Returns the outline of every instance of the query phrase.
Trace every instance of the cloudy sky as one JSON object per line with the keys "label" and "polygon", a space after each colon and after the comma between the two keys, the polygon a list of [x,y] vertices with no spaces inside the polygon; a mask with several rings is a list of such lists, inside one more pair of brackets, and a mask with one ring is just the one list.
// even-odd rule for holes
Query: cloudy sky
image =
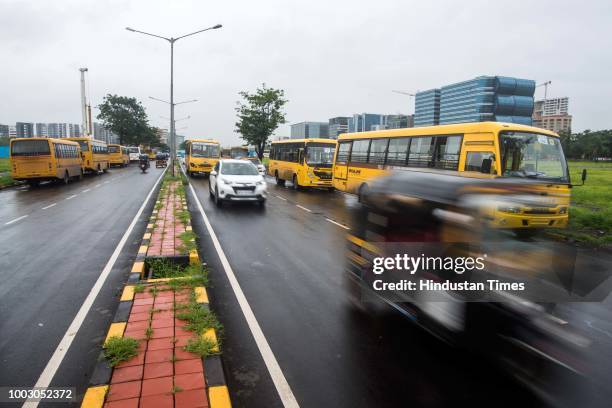
{"label": "cloudy sky", "polygon": [[[306,120],[325,121],[331,117],[362,112],[383,113],[413,113],[413,100],[391,92],[394,88],[409,91],[423,90],[483,74],[517,76],[542,82],[552,80],[549,96],[569,96],[575,130],[612,128],[612,112],[609,101],[612,91],[612,1],[590,1],[436,1],[380,0],[363,2],[355,0],[298,1],[280,0],[187,1],[131,0],[0,0],[0,123],[13,124],[17,121],[80,123],[79,67],[89,67],[88,90],[92,105],[98,105],[107,92],[136,97],[144,103],[152,125],[167,127],[168,107],[147,97],[169,98],[169,45],[164,41],[125,31],[126,26],[166,36],[177,36],[220,23],[223,28],[180,40],[175,47],[175,100],[200,99],[197,103],[181,105],[176,110],[177,118],[192,117],[177,124],[178,132],[191,137],[214,137],[230,145],[240,140],[234,130],[236,101],[240,90],[253,90],[262,83],[285,90],[289,102],[286,109],[289,124]],[[277,131],[278,136],[290,133],[287,124]],[[543,96],[543,88],[537,88],[537,97]]]}

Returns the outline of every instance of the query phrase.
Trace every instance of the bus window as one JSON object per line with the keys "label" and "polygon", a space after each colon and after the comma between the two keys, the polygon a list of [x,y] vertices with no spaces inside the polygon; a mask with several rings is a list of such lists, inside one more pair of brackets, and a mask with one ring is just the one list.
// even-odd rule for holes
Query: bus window
{"label": "bus window", "polygon": [[410,140],[407,136],[402,138],[392,138],[389,143],[387,159],[387,164],[393,166],[404,166],[406,162],[408,147],[410,143]]}
{"label": "bus window", "polygon": [[385,158],[387,150],[387,146],[389,141],[386,137],[382,139],[373,139],[371,143],[369,156],[368,159],[368,163],[377,164],[385,164]]}
{"label": "bus window", "polygon": [[48,140],[19,140],[12,143],[11,156],[34,156],[49,155],[51,154]]}
{"label": "bus window", "polygon": [[432,164],[433,158],[433,145],[434,137],[415,137],[410,144],[408,162],[408,166],[413,167],[428,167]]}
{"label": "bus window", "polygon": [[351,142],[347,142],[340,142],[338,148],[338,154],[337,152],[336,162],[342,164],[346,164],[348,161],[350,153],[351,146]]}
{"label": "bus window", "polygon": [[436,136],[435,158],[434,167],[436,168],[450,170],[458,170],[460,148],[461,144],[461,136]]}
{"label": "bus window", "polygon": [[[482,166],[483,160],[488,159],[493,160],[494,156],[493,152],[467,152],[466,157],[464,168],[464,171],[471,171],[482,172]],[[491,173],[494,173],[494,166],[491,166]]]}
{"label": "bus window", "polygon": [[366,163],[368,155],[369,147],[371,139],[362,139],[354,141],[350,158],[350,162],[357,163]]}

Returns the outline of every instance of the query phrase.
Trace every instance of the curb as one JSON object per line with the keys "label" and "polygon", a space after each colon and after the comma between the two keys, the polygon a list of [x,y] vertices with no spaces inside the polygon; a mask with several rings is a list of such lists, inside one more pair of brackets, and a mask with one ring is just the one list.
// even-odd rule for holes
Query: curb
{"label": "curb", "polygon": [[[155,216],[158,211],[154,209],[143,235],[142,241],[129,275],[121,294],[119,303],[104,341],[104,345],[112,336],[123,336],[134,302],[135,293],[134,288],[136,284],[145,284],[164,282],[179,278],[169,278],[145,279],[147,270],[146,255],[155,222]],[[209,408],[232,408],[222,359],[218,353],[201,358],[204,368],[204,380],[206,386]],[[101,351],[81,404],[81,408],[100,408],[104,406],[106,397],[109,391],[113,368],[109,365],[104,357],[105,352]],[[198,265],[202,263],[198,252],[195,248],[185,255],[170,257],[160,257],[187,265]],[[196,302],[203,308],[210,310],[208,293],[205,287],[200,286],[193,288],[196,298]],[[200,335],[214,342],[213,352],[219,353],[217,333],[213,327]],[[184,198],[182,202],[182,209],[188,211],[187,203]],[[186,231],[192,231],[191,218],[186,226]]]}

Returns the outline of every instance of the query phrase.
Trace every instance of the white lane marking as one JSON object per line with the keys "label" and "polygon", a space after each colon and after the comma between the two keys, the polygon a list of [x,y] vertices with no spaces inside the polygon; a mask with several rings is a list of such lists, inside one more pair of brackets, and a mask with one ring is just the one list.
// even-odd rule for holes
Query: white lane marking
{"label": "white lane marking", "polygon": [[[48,387],[69,349],[77,333],[84,321],[96,298],[103,286],[114,265],[143,211],[153,192],[165,173],[165,169],[159,177],[154,185],[149,192],[118,244],[98,278],[64,335],[44,369],[34,387]],[[34,408],[38,406],[39,402],[25,402],[22,407]]]}
{"label": "white lane marking", "polygon": [[103,183],[103,184],[107,184],[110,182],[108,180]]}
{"label": "white lane marking", "polygon": [[67,196],[66,200],[69,200],[77,196],[78,195],[72,195],[68,197]]}
{"label": "white lane marking", "polygon": [[83,190],[82,193],[85,193],[90,191],[92,190],[88,188],[88,189]]}
{"label": "white lane marking", "polygon": [[245,296],[216,235],[207,217],[191,183],[189,183],[189,186],[198,208],[202,216],[207,229],[231,286],[256,343],[282,402],[285,407],[300,407],[281,369]]}
{"label": "white lane marking", "polygon": [[28,217],[28,215],[24,215],[24,216],[19,217],[10,221],[6,222],[5,225],[9,225],[14,223],[27,217]]}
{"label": "white lane marking", "polygon": [[277,195],[274,196],[284,201],[287,201],[287,199],[281,196]]}
{"label": "white lane marking", "polygon": [[49,208],[53,207],[57,205],[57,203],[52,203],[54,204],[51,204],[42,208],[42,210],[45,210]]}
{"label": "white lane marking", "polygon": [[350,230],[350,228],[335,221],[328,218],[325,218],[325,220],[338,226],[347,230]]}
{"label": "white lane marking", "polygon": [[309,209],[300,205],[295,204],[297,205],[295,206],[301,209],[311,213],[312,211]]}
{"label": "white lane marking", "polygon": [[102,184],[98,184],[93,187],[95,188],[102,186],[100,185]]}

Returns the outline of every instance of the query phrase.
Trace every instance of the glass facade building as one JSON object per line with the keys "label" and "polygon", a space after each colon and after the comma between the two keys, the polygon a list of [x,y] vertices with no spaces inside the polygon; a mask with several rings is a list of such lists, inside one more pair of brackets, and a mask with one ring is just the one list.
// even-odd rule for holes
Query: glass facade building
{"label": "glass facade building", "polygon": [[291,139],[321,138],[329,138],[329,124],[325,122],[302,122],[295,124],[291,125]]}
{"label": "glass facade building", "polygon": [[370,131],[376,129],[377,126],[384,125],[383,115],[379,114],[361,113],[363,114],[355,114],[349,122],[349,133]]}
{"label": "glass facade building", "polygon": [[[531,80],[498,76],[481,76],[470,80],[448,85],[438,89],[417,93],[416,97],[415,118],[415,126],[424,126],[440,124],[492,121],[507,122],[531,125],[534,106],[535,81]],[[435,106],[435,91],[439,91],[439,105]],[[434,123],[437,116],[438,122]]]}

